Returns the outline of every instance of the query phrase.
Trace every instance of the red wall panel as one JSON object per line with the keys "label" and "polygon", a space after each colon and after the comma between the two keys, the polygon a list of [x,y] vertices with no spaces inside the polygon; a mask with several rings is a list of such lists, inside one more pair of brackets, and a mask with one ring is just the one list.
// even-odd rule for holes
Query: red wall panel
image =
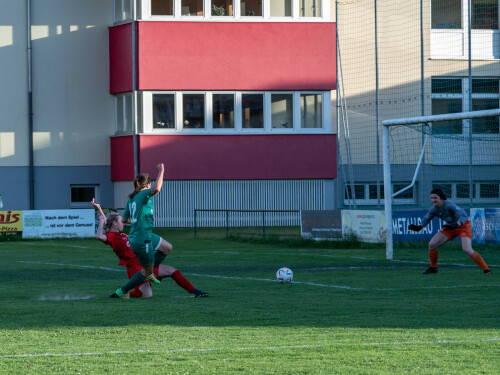
{"label": "red wall panel", "polygon": [[242,22],[138,22],[138,90],[334,90],[336,85],[336,68],[335,23],[315,22],[306,23]]}
{"label": "red wall panel", "polygon": [[132,36],[132,24],[127,24],[111,27],[109,29],[109,53],[110,75],[110,92],[113,94],[132,91],[133,87],[132,55],[133,51]]}
{"label": "red wall panel", "polygon": [[165,175],[165,180],[200,179],[330,179],[337,177],[336,142],[336,134],[326,135],[180,135],[143,135],[139,136],[140,152],[140,172],[148,172],[153,178],[157,175],[156,165],[161,162],[165,163],[166,170]]}
{"label": "red wall panel", "polygon": [[135,177],[134,168],[134,147],[133,136],[124,136],[120,137],[110,137],[111,163],[111,177],[112,181],[123,180],[133,181]]}

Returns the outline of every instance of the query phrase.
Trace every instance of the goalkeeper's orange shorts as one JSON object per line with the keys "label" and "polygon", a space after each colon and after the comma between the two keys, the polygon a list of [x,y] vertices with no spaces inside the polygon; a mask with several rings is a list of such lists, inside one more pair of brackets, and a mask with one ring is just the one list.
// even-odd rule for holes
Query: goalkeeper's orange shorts
{"label": "goalkeeper's orange shorts", "polygon": [[451,240],[458,236],[461,238],[466,237],[466,238],[470,238],[472,241],[472,233],[471,224],[469,220],[467,220],[464,224],[459,227],[455,229],[449,229],[441,228],[440,232]]}

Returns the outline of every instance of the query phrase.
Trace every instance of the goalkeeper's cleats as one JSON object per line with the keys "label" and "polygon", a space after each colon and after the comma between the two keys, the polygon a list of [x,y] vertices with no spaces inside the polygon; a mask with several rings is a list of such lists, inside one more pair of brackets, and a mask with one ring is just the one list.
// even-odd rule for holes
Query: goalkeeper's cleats
{"label": "goalkeeper's cleats", "polygon": [[117,291],[113,293],[108,297],[111,298],[118,298],[129,299],[130,297],[129,292],[125,293],[122,292],[121,288],[120,288],[116,290]]}
{"label": "goalkeeper's cleats", "polygon": [[160,284],[161,282],[162,281],[158,280],[154,274],[152,274],[147,277],[146,276],[146,280],[150,282],[152,284]]}
{"label": "goalkeeper's cleats", "polygon": [[490,269],[486,269],[485,271],[484,269],[484,274],[492,274],[492,271]]}
{"label": "goalkeeper's cleats", "polygon": [[200,297],[207,297],[208,295],[208,293],[197,289],[195,289],[189,292],[190,296],[195,298]]}
{"label": "goalkeeper's cleats", "polygon": [[425,271],[424,270],[423,274],[429,274],[438,273],[438,271],[437,267],[430,267]]}

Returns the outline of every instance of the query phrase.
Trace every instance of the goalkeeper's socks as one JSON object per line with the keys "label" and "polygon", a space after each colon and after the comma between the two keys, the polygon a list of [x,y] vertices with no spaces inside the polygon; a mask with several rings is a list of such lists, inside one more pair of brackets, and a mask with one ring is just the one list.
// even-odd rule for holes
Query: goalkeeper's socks
{"label": "goalkeeper's socks", "polygon": [[154,274],[153,272],[151,275],[150,273],[150,275],[146,277],[146,280],[153,284],[160,284],[161,282],[162,281],[158,280]]}
{"label": "goalkeeper's socks", "polygon": [[181,273],[178,269],[176,271],[172,273],[171,277],[177,284],[188,292],[190,292],[196,289]]}
{"label": "goalkeeper's socks", "polygon": [[163,261],[166,258],[167,254],[160,251],[156,251],[155,254],[154,268],[156,269]]}
{"label": "goalkeeper's socks", "polygon": [[474,251],[472,255],[470,255],[470,258],[484,271],[489,269],[482,257],[478,252]]}
{"label": "goalkeeper's socks", "polygon": [[439,256],[437,247],[436,249],[430,249],[429,247],[429,254],[430,266],[434,268],[437,268],[438,262],[438,258]]}
{"label": "goalkeeper's socks", "polygon": [[126,293],[137,286],[141,284],[145,281],[145,277],[140,270],[139,272],[135,273],[130,279],[121,289],[123,293]]}

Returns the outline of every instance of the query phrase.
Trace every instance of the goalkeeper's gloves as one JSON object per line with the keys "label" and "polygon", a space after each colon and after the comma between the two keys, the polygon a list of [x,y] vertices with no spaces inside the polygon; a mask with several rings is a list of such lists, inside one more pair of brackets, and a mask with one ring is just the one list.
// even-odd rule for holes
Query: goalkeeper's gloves
{"label": "goalkeeper's gloves", "polygon": [[459,225],[455,223],[453,224],[447,224],[443,225],[443,229],[450,230],[454,230],[458,228],[459,226]]}
{"label": "goalkeeper's gloves", "polygon": [[412,224],[408,226],[408,230],[409,228],[410,230],[418,232],[422,230],[423,228],[421,226],[417,226],[417,225]]}

